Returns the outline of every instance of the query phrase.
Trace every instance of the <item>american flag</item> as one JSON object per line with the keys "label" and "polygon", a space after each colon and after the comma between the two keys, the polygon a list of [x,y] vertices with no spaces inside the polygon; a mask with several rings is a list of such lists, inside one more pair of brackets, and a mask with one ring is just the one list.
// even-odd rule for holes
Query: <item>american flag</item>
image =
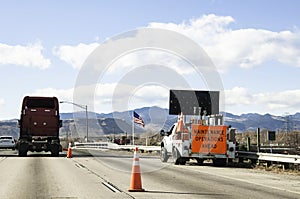
{"label": "american flag", "polygon": [[144,128],[145,125],[143,120],[141,116],[139,115],[134,111],[133,114],[133,119],[134,123],[141,124]]}

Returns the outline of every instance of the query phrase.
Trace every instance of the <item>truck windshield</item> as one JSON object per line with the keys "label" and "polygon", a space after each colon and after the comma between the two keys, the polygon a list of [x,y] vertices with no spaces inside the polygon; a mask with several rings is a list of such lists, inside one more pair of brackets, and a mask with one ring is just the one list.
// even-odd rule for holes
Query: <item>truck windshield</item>
{"label": "truck windshield", "polygon": [[0,139],[12,139],[14,138],[7,136],[9,137],[0,137]]}
{"label": "truck windshield", "polygon": [[28,99],[26,103],[26,106],[29,108],[47,108],[51,109],[55,108],[55,104],[53,99]]}

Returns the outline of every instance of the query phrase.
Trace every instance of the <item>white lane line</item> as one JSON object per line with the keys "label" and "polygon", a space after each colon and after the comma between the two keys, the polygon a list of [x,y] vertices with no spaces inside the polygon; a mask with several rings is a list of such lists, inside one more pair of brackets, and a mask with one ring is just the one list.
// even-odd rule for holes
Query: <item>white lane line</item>
{"label": "white lane line", "polygon": [[121,191],[113,185],[111,183],[107,182],[102,182],[103,185],[112,191],[116,193],[120,193]]}

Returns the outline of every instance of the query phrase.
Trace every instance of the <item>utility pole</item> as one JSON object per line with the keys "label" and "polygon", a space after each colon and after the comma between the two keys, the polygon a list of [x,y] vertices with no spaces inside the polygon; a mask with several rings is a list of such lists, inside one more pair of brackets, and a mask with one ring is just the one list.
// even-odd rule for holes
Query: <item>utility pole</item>
{"label": "utility pole", "polygon": [[81,105],[73,102],[65,101],[60,101],[60,103],[65,103],[72,104],[80,108],[85,109],[86,117],[86,141],[89,142],[88,137],[88,114],[87,105]]}

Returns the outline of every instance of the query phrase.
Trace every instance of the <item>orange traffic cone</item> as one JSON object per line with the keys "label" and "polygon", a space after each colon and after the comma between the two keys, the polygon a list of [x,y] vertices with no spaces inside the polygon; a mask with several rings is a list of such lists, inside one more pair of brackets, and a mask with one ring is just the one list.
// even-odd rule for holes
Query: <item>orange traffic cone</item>
{"label": "orange traffic cone", "polygon": [[178,120],[177,131],[175,132],[183,132],[184,128],[183,130],[184,126],[183,119],[183,114],[182,111],[180,115],[178,115]]}
{"label": "orange traffic cone", "polygon": [[134,152],[133,165],[132,170],[131,181],[130,188],[127,190],[130,192],[141,192],[145,191],[142,187],[141,175],[140,171],[139,158],[138,153],[138,149],[137,146]]}
{"label": "orange traffic cone", "polygon": [[72,158],[72,152],[71,143],[69,143],[67,154],[67,158]]}

